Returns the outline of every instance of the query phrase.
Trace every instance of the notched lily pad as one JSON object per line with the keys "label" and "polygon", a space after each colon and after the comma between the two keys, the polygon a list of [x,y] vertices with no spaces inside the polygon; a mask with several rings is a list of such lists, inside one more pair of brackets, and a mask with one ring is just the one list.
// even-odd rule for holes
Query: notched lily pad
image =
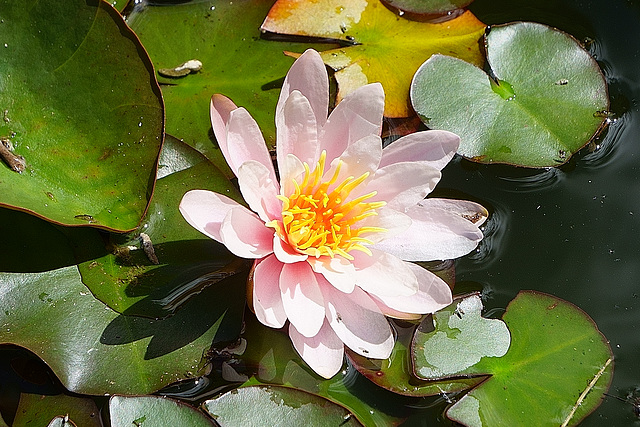
{"label": "notched lily pad", "polygon": [[438,23],[417,22],[400,17],[376,0],[362,0],[346,2],[341,0],[325,0],[309,2],[301,2],[289,0],[277,0],[260,28],[265,32],[293,36],[308,36],[334,40],[345,46],[320,52],[324,62],[336,71],[335,76],[338,83],[338,101],[359,87],[368,83],[381,82],[385,90],[385,117],[407,117],[413,114],[409,100],[409,90],[411,79],[421,63],[435,53],[446,53],[479,65],[484,60],[478,44],[486,26],[468,11],[450,21]]}
{"label": "notched lily pad", "polygon": [[[4,112],[0,125],[0,137],[11,142],[14,150],[0,150],[9,167],[0,161],[0,205],[27,212],[50,221],[66,225],[87,225],[121,231],[134,229],[144,213],[152,193],[157,159],[163,136],[163,103],[151,64],[141,44],[116,10],[103,1],[70,0],[66,1],[43,0],[36,2],[0,1],[0,32],[4,52],[0,59],[0,111]],[[17,167],[23,173],[14,173]]]}
{"label": "notched lily pad", "polygon": [[427,317],[416,332],[412,344],[413,366],[414,372],[417,377],[423,379],[437,379],[458,376],[465,373],[467,369],[475,365],[484,358],[502,357],[506,354],[511,342],[511,338],[509,330],[503,321],[496,319],[488,319],[481,316],[483,306],[480,297],[474,294],[463,299],[456,300],[448,307],[434,314],[432,320]]}
{"label": "notched lily pad", "polygon": [[321,397],[300,390],[276,386],[249,386],[230,391],[214,399],[206,401],[203,405],[204,409],[216,419],[217,423],[223,427],[232,426],[256,426],[275,425],[284,427],[313,426],[363,426],[346,409]]}
{"label": "notched lily pad", "polygon": [[609,102],[606,81],[597,63],[573,36],[539,23],[518,22],[494,27],[485,36],[487,59],[492,75],[466,62],[448,56],[434,55],[422,65],[414,77],[411,88],[411,98],[414,109],[429,128],[450,130],[462,137],[458,153],[474,161],[485,163],[503,163],[531,167],[548,167],[561,165],[591,140],[605,124]]}
{"label": "notched lily pad", "polygon": [[[455,403],[447,412],[448,417],[467,426],[528,425],[534,420],[536,425],[543,426],[575,425],[599,406],[612,378],[612,354],[608,342],[588,316],[574,305],[552,296],[532,291],[521,291],[508,306],[503,318],[511,333],[511,346],[503,357],[484,357],[478,362],[461,371],[465,375],[489,375],[487,379]],[[480,335],[478,342],[491,341],[491,337]]]}

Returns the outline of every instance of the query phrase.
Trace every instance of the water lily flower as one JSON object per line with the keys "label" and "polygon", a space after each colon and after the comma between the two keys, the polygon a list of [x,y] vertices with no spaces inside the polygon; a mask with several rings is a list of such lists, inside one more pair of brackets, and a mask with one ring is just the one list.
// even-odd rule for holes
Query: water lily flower
{"label": "water lily flower", "polygon": [[318,53],[309,49],[295,61],[284,81],[276,109],[276,148],[278,176],[258,125],[248,112],[220,94],[211,97],[211,123],[222,153],[238,180],[240,189],[249,209],[221,194],[203,190],[188,191],[179,205],[184,218],[199,231],[225,245],[234,255],[255,260],[251,301],[258,320],[269,327],[282,328],[288,322],[288,333],[297,352],[314,371],[327,379],[338,373],[343,363],[344,345],[362,356],[381,359],[388,358],[394,345],[394,334],[385,316],[411,320],[440,309],[452,303],[451,289],[441,278],[410,261],[444,260],[463,256],[475,248],[483,236],[479,228],[488,213],[479,203],[426,197],[440,179],[442,169],[455,154],[460,140],[454,133],[432,130],[410,134],[382,148],[381,133],[384,102],[383,87],[377,83],[363,86],[341,101],[328,116],[329,100],[328,73]]}

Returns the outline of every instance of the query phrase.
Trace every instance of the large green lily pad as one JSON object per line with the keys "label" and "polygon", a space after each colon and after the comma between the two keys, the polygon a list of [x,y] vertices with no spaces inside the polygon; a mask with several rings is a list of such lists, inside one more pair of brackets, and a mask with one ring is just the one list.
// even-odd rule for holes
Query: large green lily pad
{"label": "large green lily pad", "polygon": [[284,387],[272,386],[249,386],[228,392],[214,399],[206,401],[203,406],[216,420],[221,427],[239,426],[248,427],[277,426],[285,427],[312,426],[362,426],[359,422],[344,408],[321,397],[298,390]]}
{"label": "large green lily pad", "polygon": [[206,415],[191,406],[172,399],[158,396],[136,396],[130,397],[117,395],[111,397],[109,403],[109,411],[111,422],[111,427],[123,427],[127,426],[154,427],[180,426],[197,427],[213,427],[218,425]]}
{"label": "large green lily pad", "polygon": [[413,114],[409,100],[409,89],[412,77],[420,65],[435,52],[453,55],[475,64],[481,64],[483,59],[478,42],[486,27],[469,11],[447,22],[435,23],[411,21],[395,14],[377,0],[364,0],[348,2],[340,0],[324,0],[309,2],[300,2],[292,0],[279,0],[270,11],[261,28],[265,31],[284,35],[311,36],[334,39],[350,46],[327,50],[321,53],[325,63],[336,71],[335,76],[338,83],[338,100],[366,83],[381,82],[385,90],[385,117],[407,117]]}
{"label": "large green lily pad", "polygon": [[214,342],[236,339],[240,331],[242,311],[244,307],[244,288],[241,282],[227,280],[209,288],[190,300],[174,315],[162,321],[132,316],[119,315],[94,298],[81,281],[80,274],[75,266],[39,273],[0,273],[1,292],[0,297],[0,323],[4,326],[0,332],[0,343],[15,344],[31,350],[46,362],[68,390],[81,394],[130,393],[144,394],[153,392],[175,381],[197,376],[205,361],[203,357]]}
{"label": "large green lily pad", "polygon": [[481,69],[465,62],[448,56],[434,55],[421,66],[414,78],[411,89],[411,97],[413,106],[426,125],[435,129],[445,129],[456,133],[462,138],[458,153],[475,161],[486,163],[504,163],[533,167],[548,167],[563,164],[592,138],[605,123],[609,102],[606,83],[598,64],[573,37],[548,26],[529,22],[520,22],[492,27],[485,39],[488,64],[494,76],[490,76]]}
{"label": "large green lily pad", "polygon": [[[97,298],[119,313],[161,318],[171,314],[190,298],[208,286],[249,267],[230,254],[224,246],[197,231],[186,222],[180,213],[178,207],[183,195],[191,189],[207,189],[241,200],[239,192],[224,175],[209,161],[186,144],[168,137],[159,160],[159,179],[147,214],[138,228],[133,232],[125,236],[109,235],[107,244],[109,251],[101,257],[84,261],[79,266],[83,281]],[[88,247],[105,247],[104,239],[98,238],[80,241],[78,252],[85,253]]]}
{"label": "large green lily pad", "polygon": [[[611,350],[607,341],[590,318],[576,306],[552,296],[532,291],[522,291],[508,306],[503,318],[511,333],[511,344],[507,353],[501,357],[482,357],[475,364],[455,362],[446,364],[444,368],[434,369],[435,363],[423,363],[428,345],[434,345],[432,338],[443,333],[437,325],[434,332],[416,334],[414,352],[416,374],[457,376],[491,375],[486,380],[463,397],[446,412],[448,417],[467,426],[529,425],[533,419],[540,426],[575,425],[599,405],[612,377]],[[443,312],[442,319],[448,337],[464,336],[464,329],[456,329],[455,324],[463,323],[467,313],[462,313],[455,304]],[[495,353],[495,336],[485,333],[478,336],[476,348],[485,353]],[[468,340],[462,339],[459,352],[467,351]],[[487,351],[481,348],[483,342],[487,342]],[[461,368],[452,372],[456,366]],[[443,315],[449,313],[448,319]]]}
{"label": "large green lily pad", "polygon": [[0,61],[0,110],[4,116],[0,123],[0,136],[10,139],[15,155],[24,157],[27,166],[22,173],[15,172],[0,161],[0,205],[29,212],[53,222],[70,225],[90,225],[108,229],[131,230],[139,223],[152,192],[157,158],[161,146],[163,130],[163,107],[160,91],[154,77],[151,64],[138,40],[115,10],[104,2],[83,0],[23,2],[1,0],[0,5],[0,48],[4,49]]}
{"label": "large green lily pad", "polygon": [[293,43],[275,43],[260,39],[259,26],[272,4],[271,0],[227,1],[205,0],[168,5],[140,2],[126,20],[136,32],[149,53],[156,69],[174,68],[192,59],[201,61],[202,67],[199,71],[180,78],[159,78],[166,104],[167,132],[182,139],[212,160],[217,167],[228,172],[228,168],[212,134],[209,113],[209,104],[212,94],[219,93],[229,96],[238,106],[244,106],[260,125],[268,145],[273,147],[275,143],[275,108],[282,81],[293,61],[283,55],[283,50],[303,50],[309,44]]}

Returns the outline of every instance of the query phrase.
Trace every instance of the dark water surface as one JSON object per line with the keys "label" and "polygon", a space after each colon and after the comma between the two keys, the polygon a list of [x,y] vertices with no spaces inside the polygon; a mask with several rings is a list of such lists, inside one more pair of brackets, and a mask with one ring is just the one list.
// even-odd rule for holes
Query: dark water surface
{"label": "dark water surface", "polygon": [[[575,156],[568,164],[553,170],[528,170],[501,165],[482,166],[456,158],[445,170],[438,190],[441,195],[463,196],[479,201],[489,208],[492,214],[485,231],[487,237],[476,253],[457,261],[457,292],[481,288],[485,295],[487,308],[503,309],[519,290],[532,289],[549,293],[574,303],[590,315],[610,342],[615,356],[615,372],[610,394],[624,396],[640,387],[640,122],[638,106],[640,98],[640,2],[619,0],[567,0],[534,2],[519,0],[514,1],[476,0],[470,8],[481,21],[491,25],[520,20],[541,22],[568,32],[581,41],[588,40],[587,46],[603,68],[612,101],[613,122],[604,136]],[[607,397],[601,407],[581,424],[585,426],[623,426],[640,424],[630,405]],[[433,425],[434,421],[413,417],[409,425]],[[436,415],[441,424],[448,425],[447,421]],[[432,411],[444,409],[444,404]]]}

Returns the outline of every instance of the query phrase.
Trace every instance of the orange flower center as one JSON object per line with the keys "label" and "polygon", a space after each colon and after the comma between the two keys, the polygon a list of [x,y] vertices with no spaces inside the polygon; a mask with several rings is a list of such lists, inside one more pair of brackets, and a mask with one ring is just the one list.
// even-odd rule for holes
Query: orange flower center
{"label": "orange flower center", "polygon": [[362,235],[387,231],[380,227],[364,226],[358,227],[358,222],[368,217],[377,215],[376,210],[385,205],[385,201],[369,202],[366,201],[376,195],[375,191],[346,201],[351,192],[366,180],[369,175],[368,171],[357,178],[351,176],[336,184],[343,161],[339,162],[331,178],[327,181],[322,181],[327,153],[323,151],[317,164],[312,173],[308,164],[304,163],[305,171],[301,184],[294,180],[295,190],[290,196],[277,196],[283,202],[282,221],[271,221],[267,225],[274,228],[282,240],[286,242],[298,252],[317,257],[340,255],[352,261],[354,257],[348,254],[352,250],[358,250],[371,255],[370,250],[364,245],[373,243]]}

